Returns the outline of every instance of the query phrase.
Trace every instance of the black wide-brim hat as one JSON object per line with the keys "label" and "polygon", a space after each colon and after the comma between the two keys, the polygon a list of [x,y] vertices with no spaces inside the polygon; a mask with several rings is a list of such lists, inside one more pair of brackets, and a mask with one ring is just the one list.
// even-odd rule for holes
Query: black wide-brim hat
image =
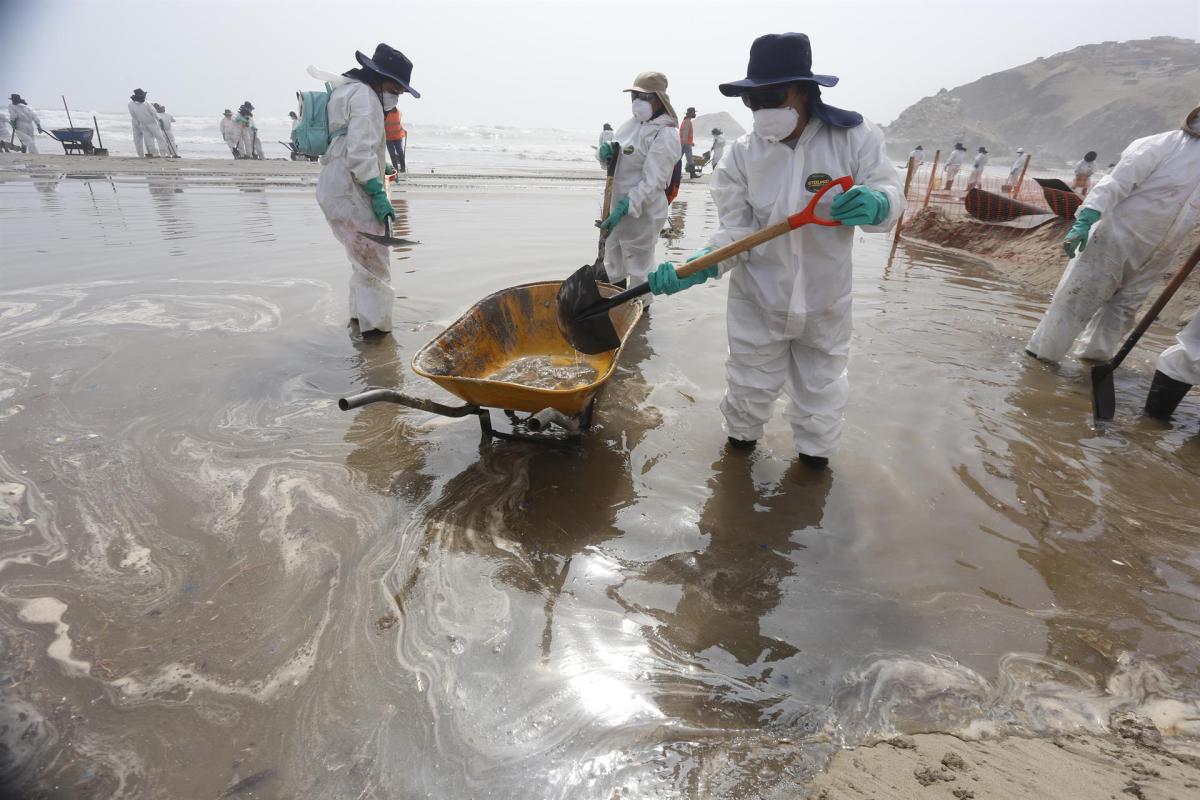
{"label": "black wide-brim hat", "polygon": [[761,88],[780,86],[798,82],[810,82],[816,86],[809,94],[809,108],[812,115],[829,125],[841,128],[852,128],[862,123],[864,117],[856,112],[842,109],[824,103],[820,98],[820,86],[831,87],[838,83],[839,77],[813,73],[811,67],[812,56],[809,38],[804,33],[791,32],[779,34],[769,34],[758,37],[752,44],[745,79],[719,84],[719,92],[728,97],[737,97]]}
{"label": "black wide-brim hat", "polygon": [[400,84],[405,90],[416,98],[420,98],[420,93],[412,87],[410,83],[413,66],[412,62],[401,52],[381,42],[374,51],[373,57],[369,58],[360,51],[356,51],[355,58],[363,67]]}
{"label": "black wide-brim hat", "polygon": [[746,79],[720,84],[718,88],[723,95],[730,97],[740,96],[755,89],[806,81],[827,87],[835,86],[839,80],[836,76],[812,73],[812,57],[810,39],[803,33],[790,32],[779,34],[769,34],[758,37],[751,46]]}

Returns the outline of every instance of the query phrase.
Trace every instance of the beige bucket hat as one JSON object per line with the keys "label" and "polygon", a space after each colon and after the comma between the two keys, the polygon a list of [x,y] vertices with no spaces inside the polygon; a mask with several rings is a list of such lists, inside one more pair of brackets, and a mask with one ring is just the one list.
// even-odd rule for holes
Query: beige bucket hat
{"label": "beige bucket hat", "polygon": [[633,92],[654,93],[664,105],[666,114],[678,125],[678,117],[671,103],[666,90],[668,86],[668,79],[662,72],[648,71],[639,74],[635,79],[632,86],[624,91]]}

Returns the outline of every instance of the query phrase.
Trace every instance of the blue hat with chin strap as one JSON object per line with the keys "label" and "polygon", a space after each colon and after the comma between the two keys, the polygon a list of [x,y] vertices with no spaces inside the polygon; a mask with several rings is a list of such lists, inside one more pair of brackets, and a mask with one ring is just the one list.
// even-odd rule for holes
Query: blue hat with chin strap
{"label": "blue hat with chin strap", "polygon": [[751,47],[746,79],[719,84],[719,92],[728,97],[741,96],[761,88],[773,87],[799,82],[813,83],[809,96],[809,110],[812,115],[835,127],[849,128],[859,125],[864,120],[860,114],[827,105],[820,100],[820,86],[833,87],[840,81],[836,76],[813,73],[811,46],[808,36],[802,33],[791,32],[779,34],[769,34],[756,38]]}
{"label": "blue hat with chin strap", "polygon": [[357,61],[364,67],[382,76],[398,83],[415,98],[419,98],[421,94],[410,85],[413,63],[400,51],[395,49],[384,43],[380,43],[376,48],[372,57],[368,58],[363,52],[357,51],[355,55]]}

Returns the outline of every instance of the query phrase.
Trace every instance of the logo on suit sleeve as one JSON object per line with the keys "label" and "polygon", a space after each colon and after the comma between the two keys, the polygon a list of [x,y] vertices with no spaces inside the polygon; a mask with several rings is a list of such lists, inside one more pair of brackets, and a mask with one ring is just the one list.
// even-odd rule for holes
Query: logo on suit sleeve
{"label": "logo on suit sleeve", "polygon": [[624,155],[632,155],[635,151],[634,145],[626,145],[622,151]]}
{"label": "logo on suit sleeve", "polygon": [[811,173],[805,180],[805,187],[808,192],[814,193],[832,181],[831,176],[825,173]]}

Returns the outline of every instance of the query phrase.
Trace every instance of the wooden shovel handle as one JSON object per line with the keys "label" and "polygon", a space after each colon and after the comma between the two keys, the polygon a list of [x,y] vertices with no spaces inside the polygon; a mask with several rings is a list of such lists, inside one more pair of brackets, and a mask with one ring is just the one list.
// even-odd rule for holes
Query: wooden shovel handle
{"label": "wooden shovel handle", "polygon": [[612,152],[606,164],[606,181],[602,209],[602,221],[610,215],[611,211],[612,194],[615,171],[620,152],[614,140]]}
{"label": "wooden shovel handle", "polygon": [[765,242],[788,233],[801,226],[809,223],[833,227],[842,225],[839,221],[818,217],[815,213],[816,206],[827,192],[836,186],[847,192],[853,185],[853,179],[849,176],[843,176],[823,186],[802,210],[777,223],[749,235],[676,268],[676,273],[679,278],[686,278],[698,272],[749,250]]}
{"label": "wooden shovel handle", "polygon": [[1111,363],[1111,369],[1115,369],[1124,359],[1133,348],[1141,337],[1155,320],[1182,284],[1200,261],[1200,245],[1198,245],[1177,272],[1151,307],[1142,318]]}

